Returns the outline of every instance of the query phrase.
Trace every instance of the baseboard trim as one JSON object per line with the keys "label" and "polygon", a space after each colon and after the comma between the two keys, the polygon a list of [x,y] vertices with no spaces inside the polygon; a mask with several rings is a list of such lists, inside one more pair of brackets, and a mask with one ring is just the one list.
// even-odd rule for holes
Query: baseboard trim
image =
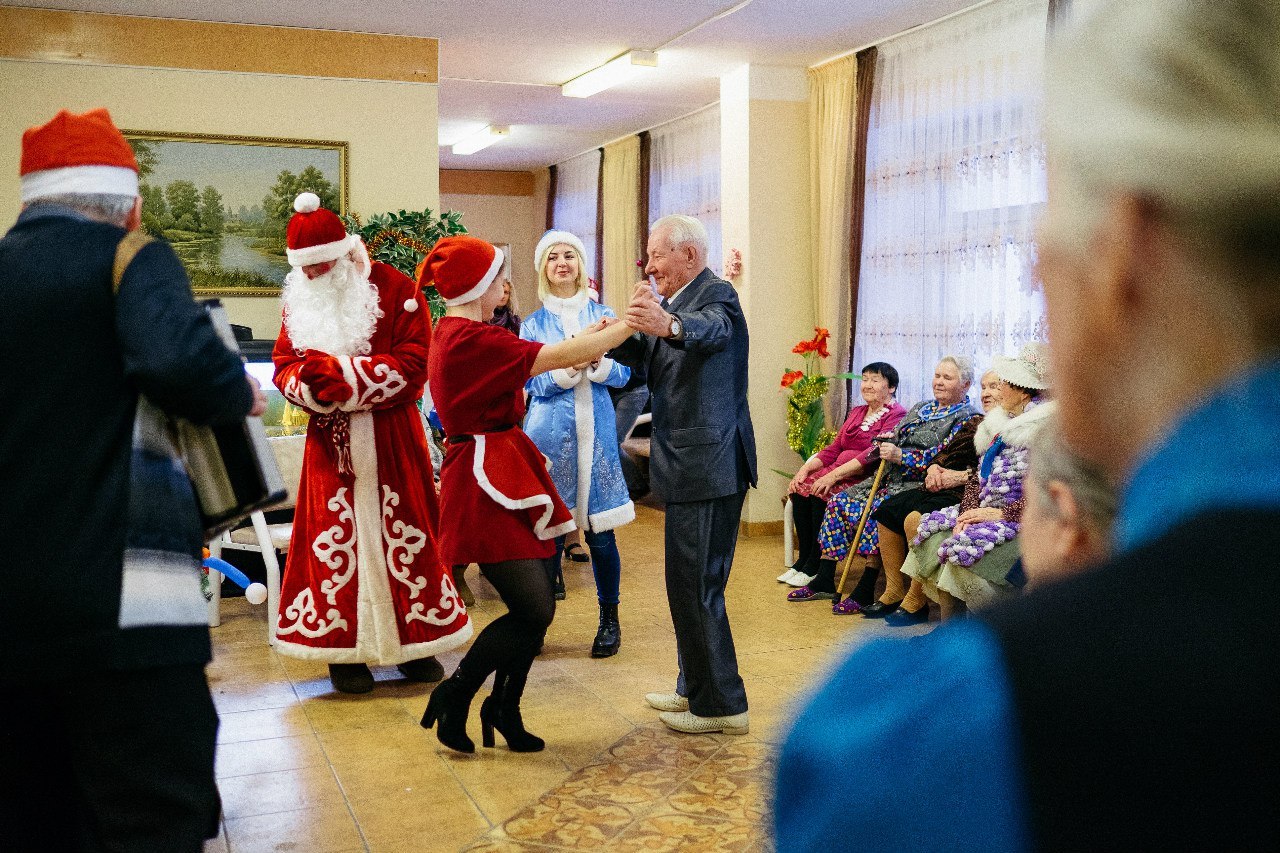
{"label": "baseboard trim", "polygon": [[783,535],[783,521],[779,520],[756,522],[740,521],[740,536],[745,538],[779,536]]}

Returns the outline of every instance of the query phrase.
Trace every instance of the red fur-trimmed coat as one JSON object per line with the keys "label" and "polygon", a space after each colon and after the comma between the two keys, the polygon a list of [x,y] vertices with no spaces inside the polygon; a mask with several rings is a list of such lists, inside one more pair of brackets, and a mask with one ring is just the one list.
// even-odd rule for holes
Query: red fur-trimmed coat
{"label": "red fur-trimmed coat", "polygon": [[379,289],[379,305],[384,314],[370,338],[370,354],[337,358],[353,395],[341,404],[320,404],[300,375],[309,358],[329,358],[320,352],[297,352],[283,327],[274,349],[275,383],[287,399],[311,413],[291,542],[276,617],[276,646],[283,654],[333,663],[399,663],[446,651],[467,641],[473,631],[468,614],[456,592],[450,569],[440,562],[436,544],[438,510],[425,432],[415,404],[424,389],[432,331],[427,303],[411,280],[387,265],[374,262],[369,278]]}

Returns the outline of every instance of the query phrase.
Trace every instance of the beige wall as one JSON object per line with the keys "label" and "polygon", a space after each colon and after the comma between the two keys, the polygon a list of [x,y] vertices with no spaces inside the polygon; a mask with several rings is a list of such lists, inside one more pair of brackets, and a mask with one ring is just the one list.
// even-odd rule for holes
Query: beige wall
{"label": "beige wall", "polygon": [[[20,207],[18,172],[21,133],[25,128],[45,122],[63,107],[79,111],[105,105],[119,126],[142,130],[339,140],[350,142],[350,209],[363,215],[403,209],[438,208],[438,93],[436,84],[322,79],[259,74],[226,73],[0,60],[0,182],[0,222],[12,223]],[[232,321],[251,326],[258,338],[274,338],[280,327],[279,299],[268,297],[224,298]]]}
{"label": "beige wall", "polygon": [[541,232],[538,226],[542,220],[535,213],[535,197],[528,196],[454,194],[444,194],[439,197],[442,210],[454,210],[463,212],[462,221],[470,234],[491,242],[511,244],[512,253],[512,275],[518,313],[523,317],[540,307],[536,292],[536,278],[534,273],[532,255]]}
{"label": "beige wall", "polygon": [[721,116],[722,140],[722,224],[725,248],[738,247],[743,254],[743,273],[736,282],[750,331],[749,399],[757,443],[759,488],[749,493],[742,518],[749,533],[779,532],[787,481],[773,469],[795,473],[802,461],[786,444],[786,396],[778,386],[784,368],[802,368],[802,357],[790,354],[797,341],[813,336],[812,274],[809,257],[809,161],[807,85],[804,69],[744,67],[722,79]]}

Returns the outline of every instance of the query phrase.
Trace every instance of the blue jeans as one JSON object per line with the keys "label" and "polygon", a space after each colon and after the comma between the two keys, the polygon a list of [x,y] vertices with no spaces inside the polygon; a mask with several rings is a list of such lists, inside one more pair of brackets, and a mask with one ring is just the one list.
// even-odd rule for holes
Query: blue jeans
{"label": "blue jeans", "polygon": [[[599,532],[583,531],[584,538],[591,555],[591,560],[597,588],[598,601],[602,604],[618,604],[620,589],[620,557],[613,530]],[[563,558],[565,536],[556,537],[556,553],[554,557],[554,565],[559,567]]]}

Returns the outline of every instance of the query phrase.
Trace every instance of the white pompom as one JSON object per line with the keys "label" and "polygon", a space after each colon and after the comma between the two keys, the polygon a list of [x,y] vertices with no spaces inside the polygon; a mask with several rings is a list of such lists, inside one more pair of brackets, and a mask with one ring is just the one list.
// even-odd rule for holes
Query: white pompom
{"label": "white pompom", "polygon": [[418,304],[417,300],[413,298],[410,298],[405,300],[403,307],[406,312],[413,313],[418,309]]}
{"label": "white pompom", "polygon": [[320,206],[320,199],[315,193],[305,192],[297,196],[294,203],[294,210],[300,213],[310,213],[316,211]]}
{"label": "white pompom", "polygon": [[267,589],[263,584],[254,582],[250,584],[245,590],[245,598],[251,604],[256,605],[261,604],[267,600]]}

